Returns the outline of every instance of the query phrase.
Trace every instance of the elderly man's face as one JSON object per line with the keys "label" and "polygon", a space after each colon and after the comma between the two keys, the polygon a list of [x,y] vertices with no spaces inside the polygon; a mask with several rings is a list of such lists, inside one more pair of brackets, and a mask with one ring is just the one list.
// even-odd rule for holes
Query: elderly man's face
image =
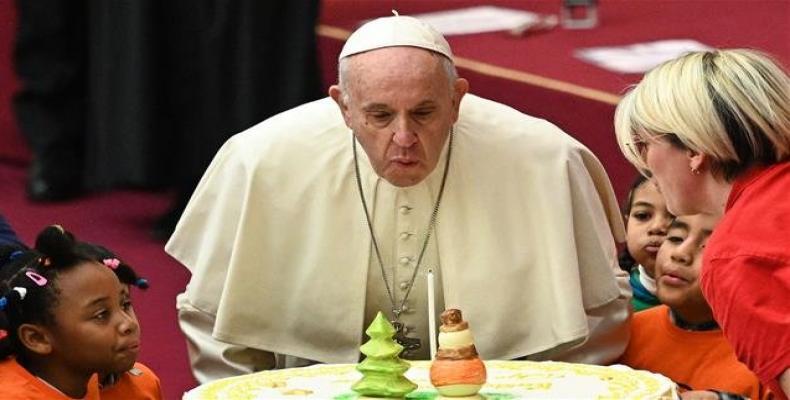
{"label": "elderly man's face", "polygon": [[422,49],[407,47],[390,47],[376,50],[352,56],[349,61],[345,85],[347,92],[344,96],[339,86],[330,87],[330,94],[340,107],[347,125],[351,128],[367,155],[376,173],[395,186],[404,187],[417,184],[427,177],[435,168],[450,130],[458,117],[459,104],[468,87],[468,83],[462,78],[450,83],[440,57]]}

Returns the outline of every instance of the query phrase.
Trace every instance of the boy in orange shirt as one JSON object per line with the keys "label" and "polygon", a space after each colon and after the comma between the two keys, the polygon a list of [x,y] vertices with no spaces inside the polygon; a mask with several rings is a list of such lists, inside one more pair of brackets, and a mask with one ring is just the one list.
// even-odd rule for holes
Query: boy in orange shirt
{"label": "boy in orange shirt", "polygon": [[711,396],[727,394],[755,399],[770,399],[770,392],[761,385],[756,375],[737,359],[732,348],[713,318],[711,309],[703,297],[699,282],[703,249],[720,216],[698,214],[691,216],[679,216],[671,223],[665,240],[659,250],[656,261],[657,294],[663,305],[634,314],[631,340],[620,362],[634,368],[647,370],[665,375],[689,391],[680,394],[685,398],[700,398],[704,391]]}

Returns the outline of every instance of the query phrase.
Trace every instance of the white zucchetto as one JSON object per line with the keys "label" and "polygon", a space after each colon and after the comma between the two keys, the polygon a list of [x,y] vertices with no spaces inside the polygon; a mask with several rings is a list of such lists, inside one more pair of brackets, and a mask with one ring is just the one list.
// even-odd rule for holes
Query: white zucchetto
{"label": "white zucchetto", "polygon": [[379,18],[366,23],[352,33],[346,42],[338,58],[339,60],[348,56],[380,48],[400,46],[408,46],[426,49],[443,55],[452,61],[452,52],[446,39],[434,28],[428,24],[416,18],[407,16],[401,16],[394,12],[394,16]]}

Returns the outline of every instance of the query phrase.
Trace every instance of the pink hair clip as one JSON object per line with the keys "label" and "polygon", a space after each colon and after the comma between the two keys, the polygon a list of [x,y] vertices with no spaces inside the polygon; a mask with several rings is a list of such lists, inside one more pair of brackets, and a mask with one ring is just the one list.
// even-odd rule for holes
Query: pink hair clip
{"label": "pink hair clip", "polygon": [[104,264],[114,270],[115,269],[120,265],[120,261],[119,260],[115,258],[110,258],[112,259],[104,259],[103,262]]}
{"label": "pink hair clip", "polygon": [[39,286],[43,286],[47,283],[47,279],[41,275],[33,271],[26,271],[26,276],[32,280],[35,284]]}

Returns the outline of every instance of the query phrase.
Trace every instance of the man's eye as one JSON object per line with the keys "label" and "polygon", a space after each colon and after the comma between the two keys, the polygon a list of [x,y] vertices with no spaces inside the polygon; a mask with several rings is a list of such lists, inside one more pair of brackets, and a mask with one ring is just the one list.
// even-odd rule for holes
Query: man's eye
{"label": "man's eye", "polygon": [[98,321],[103,321],[107,320],[108,315],[109,315],[108,311],[104,310],[94,314],[93,319],[94,319]]}
{"label": "man's eye", "polygon": [[389,118],[391,114],[387,113],[374,113],[370,115],[377,120],[385,120]]}

